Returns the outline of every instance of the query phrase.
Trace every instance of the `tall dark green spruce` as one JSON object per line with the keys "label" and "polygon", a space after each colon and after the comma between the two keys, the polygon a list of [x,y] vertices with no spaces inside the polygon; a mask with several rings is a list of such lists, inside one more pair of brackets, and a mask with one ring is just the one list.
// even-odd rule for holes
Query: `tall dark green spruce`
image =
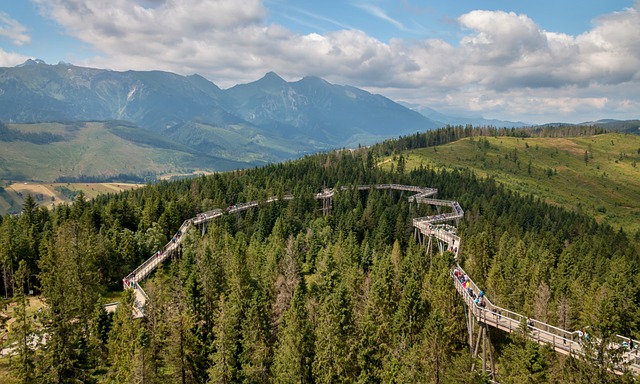
{"label": "tall dark green spruce", "polygon": [[39,276],[46,308],[43,314],[43,333],[47,335],[46,347],[42,351],[42,358],[38,360],[39,373],[43,383],[72,383],[89,380],[88,376],[92,367],[88,365],[91,360],[88,331],[93,312],[94,303],[98,301],[102,289],[98,272],[95,266],[96,252],[94,245],[95,235],[88,226],[81,224],[79,220],[70,220],[60,225],[54,233],[48,238],[39,263],[41,271]]}
{"label": "tall dark green spruce", "polygon": [[41,345],[43,335],[35,334],[35,324],[37,320],[37,315],[32,317],[27,315],[28,298],[25,294],[28,272],[27,264],[25,260],[21,260],[15,276],[16,285],[14,298],[17,304],[15,314],[15,321],[11,327],[12,340],[15,340],[18,358],[14,365],[14,369],[21,383],[26,384],[35,382],[34,367],[35,369],[35,349]]}

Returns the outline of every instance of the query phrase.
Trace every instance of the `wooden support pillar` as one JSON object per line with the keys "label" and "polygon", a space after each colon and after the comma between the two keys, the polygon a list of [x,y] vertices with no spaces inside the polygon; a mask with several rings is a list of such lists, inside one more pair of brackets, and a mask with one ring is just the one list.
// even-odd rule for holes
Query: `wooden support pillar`
{"label": "wooden support pillar", "polygon": [[467,325],[469,337],[469,345],[472,356],[473,356],[473,351],[474,343],[473,345],[474,326],[475,324],[473,314],[471,307],[467,306],[465,302],[465,307],[466,311],[465,312],[467,316]]}
{"label": "wooden support pillar", "polygon": [[[472,370],[475,370],[479,351],[480,343],[483,338],[482,336],[483,336],[482,332],[483,328],[481,324],[478,329],[478,333],[475,341],[475,345],[473,349],[472,350]],[[473,316],[470,318],[473,319]]]}
{"label": "wooden support pillar", "polygon": [[332,203],[332,197],[328,197],[328,196],[322,198],[322,207],[323,215],[325,216],[329,215]]}
{"label": "wooden support pillar", "polygon": [[444,241],[438,239],[438,247],[441,255],[443,254],[446,249],[445,246],[445,242],[442,242]]}
{"label": "wooden support pillar", "polygon": [[[474,347],[473,332],[473,325],[476,323],[470,307],[469,313],[470,327],[469,331],[470,337],[470,346],[472,346],[471,352],[472,364],[472,370],[476,370],[476,364],[479,358],[482,360],[482,372],[489,377],[492,382],[495,382],[495,364],[493,356],[493,352],[489,334],[489,330],[487,324],[482,321],[478,322],[478,330]],[[482,354],[480,356],[480,349],[482,350]]]}
{"label": "wooden support pillar", "polygon": [[483,372],[487,372],[486,347],[487,343],[486,326],[487,325],[483,325],[482,327],[481,325],[482,335],[482,357],[483,369],[482,367]]}
{"label": "wooden support pillar", "polygon": [[493,349],[489,333],[489,328],[490,327],[486,326],[486,333],[488,346],[489,358],[491,366],[490,367],[490,372],[489,377],[490,375],[491,380],[495,381],[495,363]]}

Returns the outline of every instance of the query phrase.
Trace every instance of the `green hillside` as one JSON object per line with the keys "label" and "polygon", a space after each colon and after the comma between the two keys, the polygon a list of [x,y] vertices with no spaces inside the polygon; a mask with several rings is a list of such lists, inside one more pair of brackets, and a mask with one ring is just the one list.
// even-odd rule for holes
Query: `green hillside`
{"label": "green hillside", "polygon": [[88,176],[108,178],[120,174],[141,176],[148,174],[183,173],[198,169],[225,170],[248,166],[250,164],[226,160],[202,154],[189,147],[158,136],[126,123],[112,122],[76,123],[10,124],[0,136],[0,180],[17,180],[54,181],[61,177],[79,178]]}
{"label": "green hillside", "polygon": [[[477,137],[466,138],[441,146],[410,150],[405,153],[406,162],[405,169],[410,170],[421,165],[450,169],[460,167],[471,168],[477,175],[488,176],[522,194],[532,194],[554,204],[595,216],[600,221],[632,231],[640,230],[640,136],[610,133],[585,137],[543,138]],[[397,159],[387,158],[383,160],[385,168],[397,167]]]}

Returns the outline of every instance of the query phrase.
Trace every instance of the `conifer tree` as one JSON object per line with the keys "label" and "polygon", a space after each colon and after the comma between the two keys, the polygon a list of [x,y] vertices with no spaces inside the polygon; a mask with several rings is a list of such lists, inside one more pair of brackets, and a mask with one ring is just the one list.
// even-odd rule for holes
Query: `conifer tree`
{"label": "conifer tree", "polygon": [[356,364],[351,336],[355,329],[352,311],[352,305],[346,288],[341,284],[332,292],[328,292],[324,298],[316,314],[315,341],[315,357],[313,363],[313,372],[316,383],[351,382],[356,379],[357,375],[354,369]]}
{"label": "conifer tree", "polygon": [[270,371],[269,371],[272,359],[271,332],[268,302],[267,303],[265,292],[259,288],[254,291],[245,316],[242,321],[240,331],[241,345],[239,358],[239,362],[241,369],[240,375],[245,383],[263,383],[269,381]]}
{"label": "conifer tree", "polygon": [[511,343],[507,345],[500,359],[500,363],[504,370],[500,377],[500,381],[506,383],[547,383],[550,377],[549,367],[549,363],[554,352],[547,346],[541,346],[532,342],[525,340],[522,335],[515,333],[511,337]]}
{"label": "conifer tree", "polygon": [[12,337],[15,341],[19,357],[14,368],[21,383],[25,384],[34,382],[35,352],[36,344],[41,341],[34,332],[34,320],[27,316],[27,312],[28,299],[24,291],[27,281],[28,272],[27,265],[25,260],[21,260],[15,276],[16,286],[14,297],[17,303],[15,315],[16,321],[12,324],[11,331]]}
{"label": "conifer tree", "polygon": [[210,384],[224,384],[236,382],[238,377],[237,366],[237,353],[238,331],[236,327],[237,321],[234,315],[230,302],[224,295],[221,295],[216,318],[216,325],[214,329],[214,351],[211,357],[211,365],[208,371]]}
{"label": "conifer tree", "polygon": [[296,255],[294,247],[294,240],[291,236],[287,242],[287,246],[283,256],[278,263],[278,273],[274,285],[275,300],[272,307],[273,319],[273,324],[277,329],[283,315],[289,307],[296,287],[299,281],[298,268],[296,261]]}
{"label": "conifer tree", "polygon": [[47,308],[43,313],[43,331],[47,336],[47,347],[43,349],[43,358],[38,360],[43,382],[63,383],[86,380],[91,368],[90,364],[91,358],[87,331],[94,307],[102,288],[95,266],[96,251],[93,247],[94,239],[90,228],[83,226],[75,219],[61,225],[43,248],[39,265],[41,270],[39,276],[42,286],[42,291]]}
{"label": "conifer tree", "polygon": [[305,306],[306,297],[304,284],[301,280],[295,290],[291,305],[284,316],[278,332],[278,339],[275,346],[272,372],[273,382],[278,384],[313,383],[312,366],[314,345],[313,338],[313,333]]}
{"label": "conifer tree", "polygon": [[15,220],[11,217],[6,217],[0,226],[0,261],[2,264],[2,278],[4,286],[3,293],[7,299],[12,292],[13,284],[12,284],[14,268],[14,264],[16,259],[15,251],[16,245],[15,247],[16,236],[15,229],[16,225]]}
{"label": "conifer tree", "polygon": [[124,292],[124,296],[115,313],[111,330],[109,334],[109,340],[108,344],[109,354],[109,359],[111,366],[108,376],[112,382],[125,384],[134,382],[137,377],[136,373],[138,361],[137,356],[139,351],[138,340],[139,321],[133,319],[133,311],[134,295],[133,290],[129,289]]}
{"label": "conifer tree", "polygon": [[145,306],[145,320],[142,325],[145,329],[148,338],[145,350],[145,359],[147,367],[146,372],[146,377],[149,383],[163,383],[168,381],[167,372],[168,360],[170,360],[168,354],[172,324],[169,320],[170,305],[169,298],[170,280],[162,271],[158,271],[153,278],[146,283],[145,290],[150,299]]}
{"label": "conifer tree", "polygon": [[109,351],[108,346],[110,330],[112,326],[113,314],[106,311],[105,307],[106,301],[102,299],[96,302],[93,313],[90,320],[89,333],[89,345],[91,353],[90,354],[94,360],[90,364],[98,367],[105,364],[108,360]]}

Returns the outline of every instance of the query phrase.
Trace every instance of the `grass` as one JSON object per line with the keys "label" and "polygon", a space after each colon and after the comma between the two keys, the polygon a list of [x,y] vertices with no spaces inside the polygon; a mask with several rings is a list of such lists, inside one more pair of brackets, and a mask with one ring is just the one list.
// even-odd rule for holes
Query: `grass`
{"label": "grass", "polygon": [[[598,220],[632,233],[640,229],[640,136],[611,133],[589,137],[569,138],[528,138],[524,139],[507,137],[468,138],[442,146],[405,151],[407,170],[423,165],[438,168],[452,169],[461,167],[468,168],[483,177],[489,176],[513,190],[523,194],[532,194],[554,204],[591,215]],[[390,169],[396,162],[389,158],[381,160],[381,166]]]}
{"label": "grass", "polygon": [[122,301],[122,298],[124,294],[124,291],[107,291],[103,296],[105,299],[107,303],[111,303],[118,302]]}
{"label": "grass", "polygon": [[160,174],[174,172],[185,172],[185,164],[197,165],[202,158],[192,153],[181,150],[177,144],[172,148],[158,148],[126,139],[128,136],[114,134],[127,129],[129,136],[136,135],[149,134],[138,129],[122,127],[117,130],[105,128],[105,124],[101,122],[90,122],[83,124],[80,128],[58,123],[36,124],[9,124],[10,128],[22,132],[48,132],[63,136],[64,140],[41,145],[25,141],[2,142],[0,146],[0,179],[9,180],[52,181],[61,176],[79,177],[84,175],[97,176],[113,176],[119,174],[141,175],[147,173]]}
{"label": "grass", "polygon": [[4,186],[4,190],[0,195],[0,214],[13,213],[20,211],[27,195],[31,194],[39,205],[50,208],[54,205],[71,202],[75,194],[82,191],[88,199],[92,199],[101,194],[115,193],[143,186],[141,184],[119,183],[45,183],[23,182],[14,182]]}
{"label": "grass", "polygon": [[9,384],[16,384],[20,381],[12,374],[11,361],[11,356],[0,358],[0,383]]}

